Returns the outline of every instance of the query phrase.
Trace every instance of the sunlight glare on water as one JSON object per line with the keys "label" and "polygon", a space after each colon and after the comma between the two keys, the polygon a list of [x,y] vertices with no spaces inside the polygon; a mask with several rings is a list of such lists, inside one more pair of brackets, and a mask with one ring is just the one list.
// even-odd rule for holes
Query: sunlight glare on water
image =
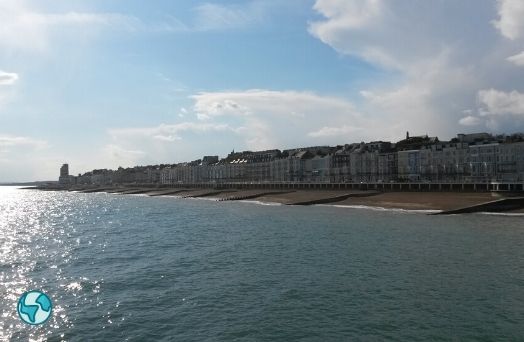
{"label": "sunlight glare on water", "polygon": [[[72,248],[78,245],[74,238],[76,230],[75,225],[82,222],[82,215],[94,209],[88,201],[71,203],[71,197],[59,192],[42,192],[19,190],[15,187],[0,187],[0,293],[1,319],[0,340],[23,338],[34,340],[42,340],[54,334],[57,329],[63,330],[72,327],[61,301],[62,297],[68,293],[78,291],[78,282],[73,281],[75,277],[65,275],[63,271],[70,261]],[[54,304],[52,320],[41,327],[29,327],[19,320],[16,311],[17,302],[22,293],[33,289],[38,289],[50,294]],[[69,283],[62,292],[53,291],[57,287]]]}

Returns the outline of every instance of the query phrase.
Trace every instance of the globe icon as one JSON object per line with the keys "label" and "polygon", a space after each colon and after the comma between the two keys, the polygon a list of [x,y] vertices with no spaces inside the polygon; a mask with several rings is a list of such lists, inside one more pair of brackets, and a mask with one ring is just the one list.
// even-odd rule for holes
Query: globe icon
{"label": "globe icon", "polygon": [[51,315],[52,311],[52,303],[49,297],[44,293],[40,291],[34,290],[23,293],[18,302],[17,310],[20,318],[26,323],[33,325],[37,325],[42,324],[48,320]]}

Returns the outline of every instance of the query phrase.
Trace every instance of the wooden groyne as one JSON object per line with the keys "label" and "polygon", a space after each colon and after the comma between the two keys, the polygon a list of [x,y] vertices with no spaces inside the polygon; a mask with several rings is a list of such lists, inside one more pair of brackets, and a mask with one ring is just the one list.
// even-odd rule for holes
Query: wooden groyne
{"label": "wooden groyne", "polygon": [[130,191],[139,190],[141,190],[138,188],[115,188],[111,189],[104,192],[115,194],[118,194]]}
{"label": "wooden groyne", "polygon": [[219,201],[232,201],[245,200],[254,199],[265,196],[270,195],[288,194],[289,193],[296,192],[294,191],[267,191],[265,192],[259,192],[251,194],[240,195],[238,196],[227,197],[219,199]]}
{"label": "wooden groyne", "polygon": [[204,191],[200,191],[196,193],[185,195],[181,196],[184,198],[195,198],[208,197],[225,193],[232,193],[237,192],[237,190],[233,190],[229,189],[231,190],[218,190]]}
{"label": "wooden groyne", "polygon": [[110,190],[114,190],[116,188],[93,188],[95,189],[90,189],[78,190],[78,192],[83,193],[93,193],[102,192],[106,192]]}
{"label": "wooden groyne", "polygon": [[152,197],[161,196],[166,196],[178,194],[180,193],[192,191],[191,189],[180,189],[174,190],[176,189],[173,189],[169,190],[159,191],[148,193],[146,194]]}
{"label": "wooden groyne", "polygon": [[467,207],[435,213],[430,215],[442,215],[461,214],[465,213],[486,212],[504,212],[508,211],[524,209],[524,197],[512,197],[484,203]]}
{"label": "wooden groyne", "polygon": [[149,192],[157,190],[155,189],[148,188],[150,189],[145,188],[147,189],[136,189],[119,192],[119,194],[127,195],[132,194],[143,194]]}
{"label": "wooden groyne", "polygon": [[370,192],[347,193],[340,195],[332,196],[304,201],[288,203],[287,205],[300,205],[304,206],[308,205],[325,204],[334,203],[342,201],[352,197],[366,197],[376,195],[380,193],[376,191],[368,191]]}

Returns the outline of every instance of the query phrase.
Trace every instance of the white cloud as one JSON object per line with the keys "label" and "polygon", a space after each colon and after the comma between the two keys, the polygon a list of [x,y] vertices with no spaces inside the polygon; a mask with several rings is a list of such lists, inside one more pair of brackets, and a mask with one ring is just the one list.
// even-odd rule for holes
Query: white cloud
{"label": "white cloud", "polygon": [[317,0],[313,8],[325,17],[330,18],[330,21],[313,23],[311,27],[312,31],[317,32],[319,36],[326,37],[342,29],[360,29],[366,27],[372,26],[383,13],[384,6],[382,0]]}
{"label": "white cloud", "polygon": [[0,85],[9,85],[13,84],[17,81],[19,77],[17,73],[11,73],[0,70]]}
{"label": "white cloud", "polygon": [[[458,121],[468,124],[485,120],[464,119],[464,108],[479,110],[478,94],[479,90],[492,88],[524,90],[522,81],[524,73],[508,65],[507,60],[519,66],[524,58],[520,54],[507,58],[510,52],[522,47],[517,38],[521,36],[524,16],[521,12],[524,2],[511,0],[498,1],[500,20],[495,24],[508,39],[494,33],[493,18],[497,16],[496,8],[491,0],[475,1],[475,16],[471,15],[471,2],[450,0],[436,1],[422,1],[410,0],[399,2],[379,0],[316,0],[314,8],[323,18],[309,23],[309,33],[342,54],[349,55],[363,60],[382,71],[381,78],[368,81],[368,85],[360,93],[363,101],[358,103],[358,110],[388,122],[382,133],[385,138],[391,138],[406,130],[435,134],[444,139],[452,137],[456,133]],[[498,121],[496,126],[490,118],[491,127],[510,132],[524,129],[524,121]]]}
{"label": "white cloud", "polygon": [[171,142],[182,139],[179,135],[184,132],[190,132],[203,133],[213,131],[225,131],[230,130],[229,126],[225,124],[197,123],[188,122],[176,124],[161,124],[155,127],[133,128],[124,128],[110,129],[109,133],[113,138],[118,140],[123,137],[141,137],[152,138],[160,141]]}
{"label": "white cloud", "polygon": [[524,94],[516,91],[506,92],[500,91],[493,89],[481,90],[478,95],[479,101],[483,109],[482,115],[486,116],[487,115],[524,115]]}
{"label": "white cloud", "polygon": [[196,32],[219,31],[248,28],[265,22],[270,18],[269,11],[275,7],[278,2],[274,2],[256,0],[243,3],[235,4],[223,4],[206,2],[193,7],[194,17],[183,21],[172,15],[166,15],[161,20],[151,23],[145,23],[141,22],[137,26],[147,31],[158,32]]}
{"label": "white cloud", "polygon": [[388,67],[399,68],[398,61],[386,51],[383,47],[373,43],[369,44],[364,43],[368,36],[372,37],[380,34],[380,30],[384,19],[384,3],[380,0],[317,0],[313,8],[326,19],[309,23],[309,32],[326,44],[332,47],[340,53],[359,56],[368,61]]}
{"label": "white cloud", "polygon": [[524,1],[520,0],[497,0],[499,19],[494,22],[495,27],[500,30],[501,34],[507,38],[514,40],[523,36],[524,34]]}
{"label": "white cloud", "polygon": [[[103,27],[117,27],[126,30],[134,30],[141,26],[141,22],[137,18],[117,13],[100,13],[78,12],[53,13],[41,12],[36,11],[29,7],[25,1],[0,1],[0,47],[11,50],[36,51],[41,52],[48,49],[53,34],[70,34],[74,35],[75,39],[85,39],[88,31],[93,32]],[[70,30],[76,27],[87,27],[89,31],[83,30],[81,36]]]}
{"label": "white cloud", "polygon": [[46,161],[47,154],[49,150],[49,145],[47,141],[31,137],[8,134],[0,134],[0,182],[35,180],[39,178]]}
{"label": "white cloud", "polygon": [[205,3],[195,7],[196,16],[194,25],[194,29],[199,31],[220,30],[224,30],[245,27],[262,22],[266,15],[266,8],[263,2],[254,1],[243,5],[225,5],[213,3]]}
{"label": "white cloud", "polygon": [[93,13],[69,12],[57,14],[53,13],[41,13],[29,12],[21,15],[17,18],[22,22],[31,22],[32,25],[46,27],[44,26],[63,25],[94,25],[121,26],[132,30],[135,29],[140,21],[136,18],[116,13]]}
{"label": "white cloud", "polygon": [[153,138],[154,139],[162,141],[171,142],[177,141],[183,139],[177,136],[171,135],[154,135]]}
{"label": "white cloud", "polygon": [[127,128],[118,128],[107,130],[112,142],[102,150],[107,167],[142,165],[164,163],[181,162],[196,159],[201,156],[235,148],[238,144],[228,144],[228,137],[236,135],[235,130],[227,124],[214,122],[200,122],[196,121],[171,124],[161,124],[156,126]]}
{"label": "white cloud", "polygon": [[464,126],[477,126],[482,124],[483,122],[483,120],[477,117],[469,115],[459,120],[459,124],[460,124]]}
{"label": "white cloud", "polygon": [[520,53],[509,57],[508,56],[507,60],[513,63],[518,66],[524,66],[524,51]]}
{"label": "white cloud", "polygon": [[0,134],[0,152],[8,152],[15,148],[28,149],[42,149],[48,146],[47,142],[45,141],[23,136],[3,135]]}
{"label": "white cloud", "polygon": [[[138,150],[146,152],[132,160],[141,164],[193,160],[208,154],[224,155],[224,151],[243,149],[256,150],[293,147],[311,144],[311,136],[319,143],[344,143],[348,141],[359,141],[370,132],[374,124],[368,119],[362,117],[355,109],[351,102],[337,97],[324,96],[310,92],[282,91],[254,89],[242,91],[212,92],[200,93],[191,97],[194,102],[192,110],[186,110],[185,120],[193,117],[193,121],[171,124],[162,124],[157,126],[133,128],[116,128],[108,131],[113,143],[126,150]],[[332,123],[336,129],[327,127],[316,133],[320,127],[324,127],[328,123]],[[361,130],[356,127],[364,127],[369,131]]]}
{"label": "white cloud", "polygon": [[[406,24],[422,20],[429,15],[427,7],[407,2],[394,4],[380,0],[317,0],[313,8],[325,18],[309,23],[309,32],[323,42],[341,53],[357,56],[369,62],[386,68],[399,69],[405,68],[410,64],[421,54],[428,56],[438,51],[439,43],[425,37],[428,41],[422,39],[427,32],[413,29]],[[412,44],[416,41],[418,46],[417,50],[406,49],[406,44]],[[405,17],[400,17],[400,13]]]}
{"label": "white cloud", "polygon": [[138,150],[132,150],[126,149],[118,145],[114,144],[109,144],[102,149],[101,158],[104,159],[113,167],[124,165],[125,166],[137,165],[140,159],[144,156],[145,152]]}
{"label": "white cloud", "polygon": [[[195,101],[194,110],[199,118],[205,120],[223,120],[235,123],[238,128],[236,132],[244,138],[246,148],[257,149],[278,148],[308,144],[308,134],[319,129],[329,122],[337,125],[356,126],[369,125],[370,120],[362,117],[357,111],[352,103],[347,100],[331,96],[324,96],[309,92],[263,90],[265,89],[251,89],[253,90],[206,93],[201,93],[192,97]],[[323,142],[340,142],[340,137],[329,139],[325,134]],[[357,140],[362,136],[363,132],[359,132]]]}
{"label": "white cloud", "polygon": [[316,138],[323,137],[340,137],[342,141],[346,136],[351,140],[351,135],[360,130],[362,128],[345,125],[338,127],[328,127],[326,126],[316,131],[308,133],[308,136]]}
{"label": "white cloud", "polygon": [[302,113],[316,111],[316,114],[320,116],[328,114],[333,110],[336,112],[344,111],[349,115],[356,115],[356,111],[354,105],[350,102],[344,99],[335,97],[318,95],[312,92],[286,91],[279,91],[259,89],[252,89],[244,91],[210,92],[206,92],[191,96],[195,101],[194,109],[196,113],[211,117],[228,115],[235,116],[248,116],[258,113],[264,112],[268,115],[272,115],[280,117],[294,117],[299,119],[304,116],[296,113]]}

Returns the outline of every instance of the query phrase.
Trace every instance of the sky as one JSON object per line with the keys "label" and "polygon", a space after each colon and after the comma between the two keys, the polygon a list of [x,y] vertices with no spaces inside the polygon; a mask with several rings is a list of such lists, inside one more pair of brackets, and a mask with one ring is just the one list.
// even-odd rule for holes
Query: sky
{"label": "sky", "polygon": [[524,131],[524,0],[246,0],[242,1],[34,0],[0,0],[0,182],[57,179],[60,165],[69,162],[72,175],[97,168],[183,162],[198,159],[205,155],[225,156],[233,150],[283,149],[304,146],[331,145],[378,140],[399,141],[408,130],[412,135],[430,134],[443,140],[468,132],[514,133]]}

